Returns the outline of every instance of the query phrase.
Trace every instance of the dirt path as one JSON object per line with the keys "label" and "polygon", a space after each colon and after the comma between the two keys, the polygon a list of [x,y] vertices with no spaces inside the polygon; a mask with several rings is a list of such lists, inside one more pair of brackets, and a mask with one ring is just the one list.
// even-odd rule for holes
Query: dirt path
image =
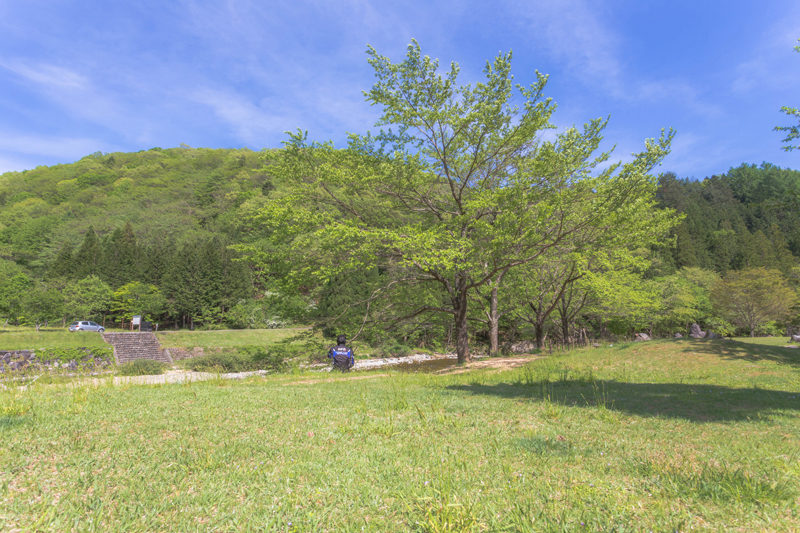
{"label": "dirt path", "polygon": [[[172,369],[160,375],[130,376],[114,376],[80,379],[70,383],[69,386],[99,386],[108,384],[119,385],[149,385],[185,383],[218,379],[243,379],[253,376],[269,374],[263,370],[247,372],[225,373],[196,372],[179,369]],[[350,380],[370,379],[388,377],[387,373],[367,373],[358,375],[358,370],[369,370],[394,366],[401,364],[409,364],[448,359],[455,359],[455,355],[450,354],[438,355],[416,354],[411,356],[399,358],[369,359],[357,361],[354,368],[355,374],[351,373],[338,377],[305,378],[286,382],[284,385],[298,385],[322,383],[344,378]],[[463,366],[452,366],[431,372],[435,374],[458,374],[479,369],[505,370],[519,367],[543,356],[533,355],[521,355],[512,357],[476,359]],[[329,365],[321,364],[306,368],[323,372],[331,371]],[[24,389],[32,383],[19,387]],[[0,384],[0,389],[6,387]]]}
{"label": "dirt path", "polygon": [[511,357],[478,359],[470,362],[463,366],[457,366],[450,368],[441,370],[436,372],[438,374],[460,374],[471,370],[482,369],[504,370],[516,368],[520,367],[534,360],[542,358],[544,356],[532,354],[527,354]]}

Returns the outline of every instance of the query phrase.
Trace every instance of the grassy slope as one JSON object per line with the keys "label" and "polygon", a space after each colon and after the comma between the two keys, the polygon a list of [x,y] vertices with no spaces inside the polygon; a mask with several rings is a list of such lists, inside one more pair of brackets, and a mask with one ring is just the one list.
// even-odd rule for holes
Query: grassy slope
{"label": "grassy slope", "polygon": [[387,376],[281,376],[238,383],[223,381],[183,385],[82,388],[46,387],[0,394],[0,529],[222,530],[383,531],[415,529],[428,531],[509,530],[686,530],[690,529],[791,530],[800,529],[800,350],[725,341],[681,340],[584,350],[542,359],[518,371],[437,376],[394,374]]}
{"label": "grassy slope", "polygon": [[218,348],[222,349],[253,345],[261,345],[274,343],[305,332],[308,328],[299,327],[295,328],[271,329],[191,331],[184,330],[172,332],[168,331],[156,333],[161,344],[164,348],[178,347],[190,349],[194,347],[201,347],[205,349]]}
{"label": "grassy slope", "polygon": [[47,329],[43,328],[37,333],[33,328],[19,328],[9,327],[0,329],[0,350],[17,350],[51,348],[68,348],[102,346],[108,346],[103,340],[100,334],[96,332],[70,332],[65,328]]}

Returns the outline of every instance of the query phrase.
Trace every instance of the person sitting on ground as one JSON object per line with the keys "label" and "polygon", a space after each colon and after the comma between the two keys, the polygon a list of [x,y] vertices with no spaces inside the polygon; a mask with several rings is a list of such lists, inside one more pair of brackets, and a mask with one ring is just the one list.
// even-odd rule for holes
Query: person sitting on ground
{"label": "person sitting on ground", "polygon": [[339,370],[343,372],[349,371],[354,365],[354,357],[352,349],[348,348],[346,345],[346,335],[339,335],[337,338],[337,345],[329,349],[328,356],[333,361],[333,369]]}

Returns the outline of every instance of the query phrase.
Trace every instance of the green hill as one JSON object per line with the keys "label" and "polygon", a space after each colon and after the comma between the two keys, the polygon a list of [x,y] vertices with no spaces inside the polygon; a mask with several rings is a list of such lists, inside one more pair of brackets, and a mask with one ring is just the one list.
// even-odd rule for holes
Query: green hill
{"label": "green hill", "polygon": [[261,170],[262,164],[260,154],[246,149],[154,148],[147,151],[131,153],[92,154],[72,163],[0,175],[0,256],[40,273],[64,245],[78,246],[92,226],[101,238],[130,222],[137,238],[145,244],[167,239],[179,242],[192,234],[229,235],[233,232],[231,217],[232,210],[247,198],[269,189],[269,179]]}

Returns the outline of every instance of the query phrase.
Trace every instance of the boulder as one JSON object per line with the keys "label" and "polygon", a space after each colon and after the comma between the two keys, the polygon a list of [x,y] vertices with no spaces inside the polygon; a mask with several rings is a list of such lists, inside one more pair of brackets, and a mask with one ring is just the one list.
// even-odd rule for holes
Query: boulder
{"label": "boulder", "polygon": [[683,335],[681,333],[677,332],[673,335],[673,338],[683,338]]}
{"label": "boulder", "polygon": [[509,349],[510,353],[519,354],[530,353],[536,351],[537,349],[535,342],[531,341],[520,341],[510,345]]}
{"label": "boulder", "polygon": [[792,334],[791,337],[791,341],[796,342],[800,342],[800,335],[794,334]]}
{"label": "boulder", "polygon": [[691,326],[689,336],[693,338],[699,339],[700,338],[705,338],[706,334],[706,332],[702,331],[700,327],[697,323],[693,323]]}
{"label": "boulder", "polygon": [[647,341],[651,340],[651,337],[646,333],[636,333],[634,337],[634,341],[636,342]]}

